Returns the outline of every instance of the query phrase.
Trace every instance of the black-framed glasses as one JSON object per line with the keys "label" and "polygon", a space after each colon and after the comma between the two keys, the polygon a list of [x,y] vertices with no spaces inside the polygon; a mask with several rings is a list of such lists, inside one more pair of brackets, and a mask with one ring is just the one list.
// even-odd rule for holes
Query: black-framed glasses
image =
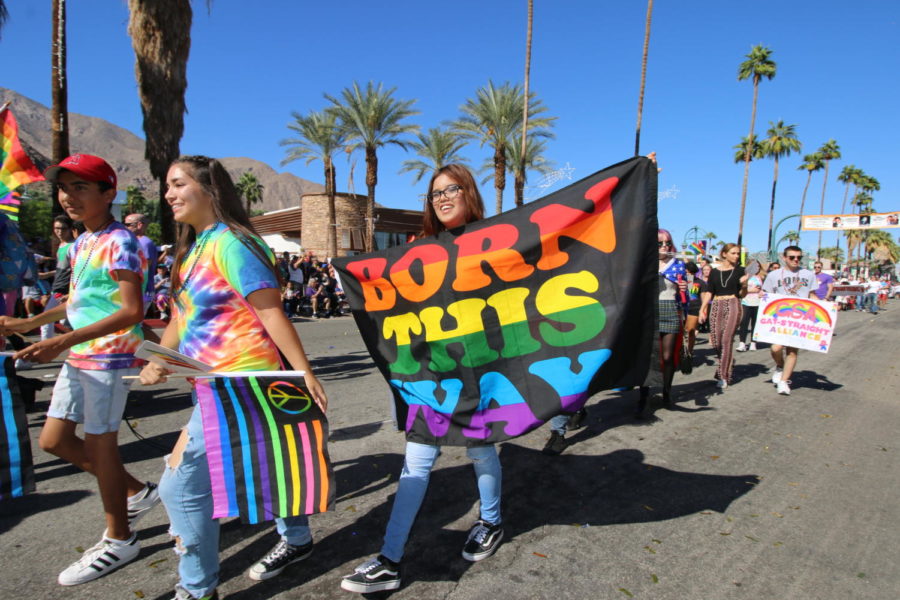
{"label": "black-framed glasses", "polygon": [[658,241],[658,247],[674,247],[674,245],[672,241]]}
{"label": "black-framed glasses", "polygon": [[786,259],[791,260],[798,260],[802,259],[803,255],[786,255]]}
{"label": "black-framed glasses", "polygon": [[128,228],[137,226],[141,223],[139,222],[127,222],[123,224]]}
{"label": "black-framed glasses", "polygon": [[426,195],[426,199],[430,202],[434,203],[439,202],[443,198],[447,200],[454,200],[462,189],[460,185],[456,184],[452,184],[441,190],[434,190],[430,193]]}

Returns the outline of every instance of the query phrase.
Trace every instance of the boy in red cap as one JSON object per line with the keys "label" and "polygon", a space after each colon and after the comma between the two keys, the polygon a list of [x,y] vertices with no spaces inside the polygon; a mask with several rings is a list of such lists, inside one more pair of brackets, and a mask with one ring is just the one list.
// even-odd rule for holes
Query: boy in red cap
{"label": "boy in red cap", "polygon": [[[70,349],[55,385],[48,414],[39,441],[41,448],[96,476],[108,526],[100,541],[59,575],[60,585],[74,585],[93,580],[137,558],[140,545],[130,526],[160,501],[154,484],[140,482],[124,470],[118,448],[118,432],[130,383],[123,376],[137,374],[140,361],[133,356],[142,339],[141,321],[143,315],[142,282],[147,275],[147,262],[134,235],[111,215],[110,207],[116,194],[116,173],[102,158],[77,153],[47,169],[44,176],[58,186],[60,203],[70,218],[83,223],[86,231],[67,249],[71,273],[68,298],[64,304],[28,319],[1,318],[1,332],[23,332],[67,317],[73,328],[71,332],[38,342],[18,352],[14,357],[44,363]],[[83,423],[84,440],[74,434],[78,423]]]}

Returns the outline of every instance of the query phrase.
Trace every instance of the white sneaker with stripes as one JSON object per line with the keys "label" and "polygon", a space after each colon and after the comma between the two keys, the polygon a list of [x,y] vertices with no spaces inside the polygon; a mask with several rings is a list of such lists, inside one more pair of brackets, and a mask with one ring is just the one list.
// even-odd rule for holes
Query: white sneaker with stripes
{"label": "white sneaker with stripes", "polygon": [[156,506],[160,501],[157,485],[147,481],[144,489],[137,494],[127,499],[127,503],[129,527],[133,527],[135,523]]}
{"label": "white sneaker with stripes", "polygon": [[98,578],[122,566],[135,559],[140,551],[140,544],[135,533],[130,539],[123,541],[110,539],[104,536],[99,543],[85,551],[81,558],[63,571],[58,578],[58,584],[65,586],[72,586],[88,582]]}

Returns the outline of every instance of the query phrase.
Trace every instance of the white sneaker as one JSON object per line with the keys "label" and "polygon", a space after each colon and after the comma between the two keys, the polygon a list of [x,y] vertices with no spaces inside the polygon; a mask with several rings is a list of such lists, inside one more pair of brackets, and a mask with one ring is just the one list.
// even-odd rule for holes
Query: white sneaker
{"label": "white sneaker", "polygon": [[780,383],[782,380],[782,376],[783,372],[782,369],[780,369],[776,368],[773,373],[771,378],[771,382],[776,385]]}
{"label": "white sneaker", "polygon": [[738,352],[744,352],[748,349],[747,348],[744,342],[740,342],[736,350]]}
{"label": "white sneaker", "polygon": [[777,390],[779,394],[784,395],[790,395],[791,391],[790,384],[789,386],[790,381],[779,381],[777,385]]}
{"label": "white sneaker", "polygon": [[751,342],[749,346],[749,351],[756,351],[757,349],[755,342]]}
{"label": "white sneaker", "polygon": [[113,540],[104,536],[96,545],[85,551],[81,558],[63,571],[58,578],[58,584],[65,586],[70,586],[85,583],[98,578],[122,566],[135,559],[140,551],[140,544],[135,533],[128,541]]}
{"label": "white sneaker", "polygon": [[717,386],[719,389],[724,391],[727,387],[728,385],[726,381],[727,380],[721,379],[717,381]]}
{"label": "white sneaker", "polygon": [[127,504],[129,524],[131,528],[135,523],[160,502],[157,485],[148,481],[142,491],[135,495],[128,498]]}

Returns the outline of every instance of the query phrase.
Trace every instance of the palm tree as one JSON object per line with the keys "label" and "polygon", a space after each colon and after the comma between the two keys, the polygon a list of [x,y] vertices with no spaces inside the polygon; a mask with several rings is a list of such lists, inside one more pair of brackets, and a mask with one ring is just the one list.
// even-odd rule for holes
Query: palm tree
{"label": "palm tree", "polygon": [[[523,93],[520,87],[507,82],[497,88],[490,80],[486,87],[477,89],[475,99],[468,99],[460,109],[463,115],[451,125],[462,135],[468,138],[479,140],[482,146],[488,144],[493,148],[494,182],[497,214],[502,213],[502,199],[505,183],[507,152],[512,135],[521,129],[525,103]],[[554,137],[548,129],[556,117],[537,117],[547,110],[533,93],[529,93],[528,113],[532,135],[540,137]]]}
{"label": "palm tree", "polygon": [[[822,194],[820,206],[820,214],[824,214],[825,195],[830,161],[842,157],[837,143],[834,139],[830,139],[817,150],[825,164],[825,172],[823,182]],[[818,236],[817,253],[817,258],[819,255],[819,250],[821,249],[822,233],[820,229]]]}
{"label": "palm tree", "polygon": [[246,203],[246,209],[248,217],[251,215],[251,208],[253,204],[262,203],[264,187],[253,173],[249,170],[241,174],[242,175],[234,185],[240,197],[244,199]]}
{"label": "palm tree", "polygon": [[[858,256],[858,248],[862,239],[863,231],[858,229],[852,229],[850,230],[845,230],[844,235],[847,240],[847,248],[848,264],[849,264],[856,249]],[[859,273],[859,267],[857,258],[857,273]]]}
{"label": "palm tree", "polygon": [[165,179],[169,164],[179,156],[179,147],[184,128],[185,92],[187,86],[186,69],[191,43],[190,34],[192,15],[190,0],[128,0],[130,15],[128,27],[136,57],[135,68],[143,116],[143,128],[146,140],[145,153],[152,174],[159,182],[160,219],[163,240],[168,243],[174,240],[175,228],[171,209],[165,199]]}
{"label": "palm tree", "polygon": [[[742,137],[740,143],[732,147],[735,149],[734,160],[735,164],[748,160],[748,137]],[[763,158],[762,147],[754,135],[750,144],[749,142],[749,160],[757,160]]]}
{"label": "palm tree", "polygon": [[336,117],[332,111],[312,111],[305,117],[296,112],[292,112],[295,121],[287,126],[299,136],[281,140],[280,145],[289,147],[286,157],[280,163],[285,165],[295,160],[305,159],[308,166],[314,160],[323,161],[326,193],[328,205],[328,221],[327,244],[329,256],[337,257],[336,214],[335,204],[336,186],[336,171],[333,161],[334,154],[342,149],[346,141],[345,133],[337,124]]}
{"label": "palm tree", "polygon": [[800,208],[800,215],[798,223],[798,230],[802,230],[802,219],[807,193],[811,180],[812,173],[824,168],[824,161],[819,153],[813,153],[804,156],[802,165],[798,166],[798,170],[806,170],[808,174],[808,178],[803,191]]}
{"label": "palm tree", "polygon": [[653,0],[648,0],[647,12],[645,22],[645,33],[642,56],[641,73],[641,81],[639,91],[635,145],[635,157],[640,155],[639,149],[641,128],[642,124],[642,113],[644,97],[646,78],[647,63],[651,26],[651,21],[653,5]]}
{"label": "palm tree", "polygon": [[820,258],[829,260],[834,264],[843,262],[844,256],[844,251],[837,245],[833,247],[825,247],[820,250]]}
{"label": "palm tree", "polygon": [[764,158],[774,158],[774,170],[771,200],[767,248],[771,249],[776,191],[779,169],[779,158],[788,156],[795,151],[800,152],[801,143],[796,136],[796,125],[785,125],[782,119],[776,123],[770,122],[770,127],[767,132],[768,137],[760,143],[760,151]]}
{"label": "palm tree", "polygon": [[[770,80],[776,75],[776,63],[770,59],[773,50],[761,45],[752,46],[750,53],[746,55],[747,59],[739,65],[738,74],[738,82],[750,78],[753,83],[753,98],[749,133],[747,137],[748,140],[755,140],[754,131],[758,97],[759,82],[764,77]],[[742,245],[742,234],[746,202],[752,146],[748,144],[744,159],[745,164],[741,200],[739,227],[737,242],[738,247]]]}
{"label": "palm tree", "polygon": [[[0,34],[2,34],[2,30],[9,18],[8,11],[4,0],[0,0]],[[0,39],[2,39],[2,35],[0,35]]]}
{"label": "palm tree", "polygon": [[897,262],[896,253],[898,249],[896,244],[890,234],[883,230],[875,230],[870,232],[866,240],[866,252],[867,260],[872,260],[872,256],[875,251],[882,249],[888,256],[892,264]]}
{"label": "palm tree", "polygon": [[845,192],[841,210],[841,214],[843,214],[845,210],[851,184],[858,186],[861,177],[865,176],[863,171],[851,164],[844,167],[839,175],[838,174],[837,180],[845,184]]}
{"label": "palm tree", "polygon": [[[510,143],[508,150],[508,170],[514,179],[515,206],[520,206],[524,204],[524,189],[527,178],[527,171],[531,170],[543,174],[550,172],[553,168],[552,163],[543,156],[545,149],[545,141],[532,136],[528,136],[525,155],[521,157],[521,147],[515,143]],[[490,169],[492,162],[489,158],[484,167]]]}
{"label": "palm tree", "polygon": [[457,133],[452,130],[435,127],[428,130],[426,134],[418,133],[418,142],[410,142],[409,146],[424,160],[414,159],[404,161],[399,173],[414,172],[415,176],[414,183],[418,183],[425,175],[452,163],[466,164],[467,160],[459,155],[459,151],[466,145],[466,141]]}
{"label": "palm tree", "polygon": [[332,103],[330,110],[336,115],[341,129],[350,144],[348,148],[351,152],[360,147],[364,149],[366,161],[367,209],[367,218],[366,252],[374,250],[374,212],[378,162],[377,153],[378,148],[391,144],[406,149],[408,143],[404,136],[418,132],[418,126],[404,122],[410,117],[419,113],[411,108],[416,100],[401,101],[393,97],[396,87],[385,90],[381,82],[376,86],[371,80],[363,91],[357,82],[341,92],[340,98],[325,94],[325,98]]}
{"label": "palm tree", "polygon": [[[66,57],[67,53],[66,30],[66,0],[53,0],[51,5],[52,15],[51,56],[51,85],[52,105],[51,112],[52,116],[51,123],[52,136],[51,159],[56,165],[70,154],[67,100],[67,68]],[[53,215],[62,214],[62,209],[58,199],[58,188],[54,184],[52,209]]]}
{"label": "palm tree", "polygon": [[[525,163],[528,152],[527,148],[528,142],[528,114],[530,91],[529,93],[532,38],[533,14],[533,0],[527,0],[527,22],[526,45],[525,70],[524,77],[524,99],[521,138],[518,155],[521,161],[517,168],[517,171],[524,174],[527,168]],[[523,201],[521,195],[516,195],[516,206],[521,206]]]}

